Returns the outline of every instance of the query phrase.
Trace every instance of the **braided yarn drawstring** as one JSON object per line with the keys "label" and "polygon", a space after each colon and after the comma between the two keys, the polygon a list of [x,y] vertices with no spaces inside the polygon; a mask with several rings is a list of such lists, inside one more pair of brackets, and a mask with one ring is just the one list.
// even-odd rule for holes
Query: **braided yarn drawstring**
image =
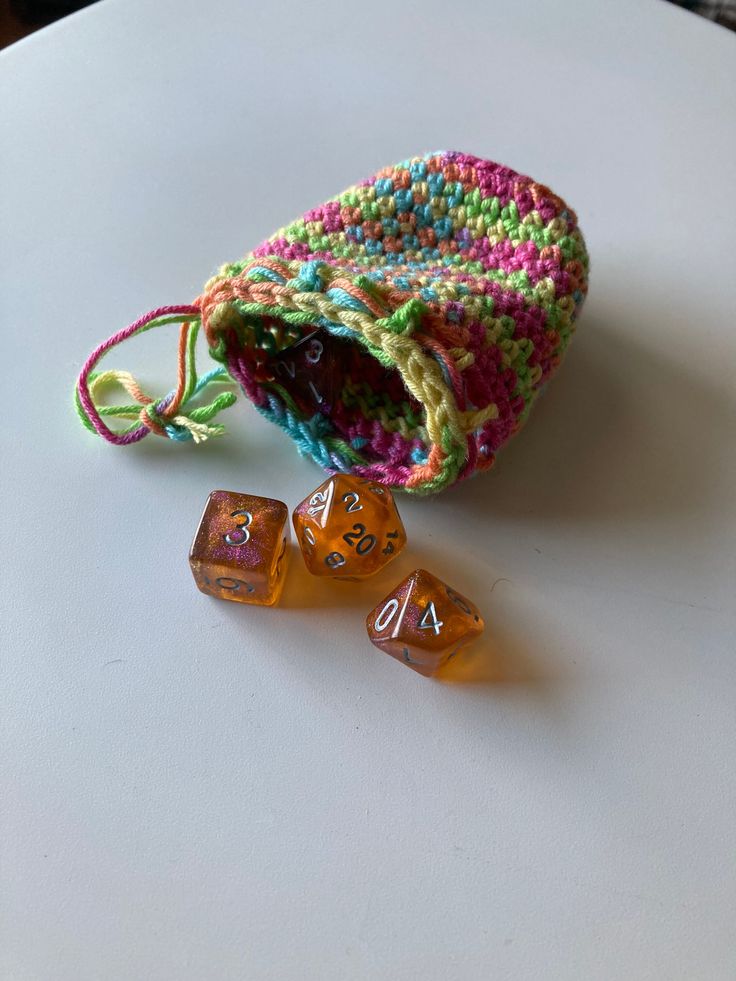
{"label": "braided yarn drawstring", "polygon": [[[234,403],[237,397],[231,392],[222,393],[207,405],[186,410],[188,403],[214,381],[231,381],[225,367],[217,367],[199,378],[196,373],[195,346],[200,326],[199,308],[195,305],[161,307],[147,314],[97,347],[84,364],[75,389],[76,410],[84,426],[114,444],[125,445],[139,441],[151,432],[179,441],[193,440],[195,444],[225,432],[222,425],[208,423],[218,412]],[[154,328],[173,323],[181,323],[178,356],[178,386],[161,399],[155,399],[145,394],[130,373],[117,370],[98,372],[92,370],[110,349],[125,340]],[[97,404],[96,397],[101,390],[117,383],[135,400],[135,404],[109,406]],[[102,416],[134,420],[134,424],[120,431],[111,430],[106,424]]]}

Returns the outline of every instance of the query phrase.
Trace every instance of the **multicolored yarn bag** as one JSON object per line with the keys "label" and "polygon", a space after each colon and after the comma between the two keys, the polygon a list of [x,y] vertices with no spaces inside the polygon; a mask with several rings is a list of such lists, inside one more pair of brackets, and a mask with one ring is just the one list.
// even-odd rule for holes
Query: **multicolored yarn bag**
{"label": "multicolored yarn bag", "polygon": [[[555,370],[570,339],[587,290],[588,256],[574,211],[546,187],[506,167],[460,152],[437,152],[384,169],[283,228],[239,262],[223,266],[192,305],[158,308],[101,344],[84,364],[76,389],[77,410],[85,426],[115,444],[131,444],[152,433],[173,439],[201,441],[225,430],[211,419],[236,399],[232,392],[222,392],[208,404],[190,407],[193,398],[214,382],[235,380],[260,412],[292,436],[300,450],[329,471],[349,471],[415,493],[434,493],[492,464],[498,449],[523,424],[540,389]],[[169,322],[181,323],[177,388],[159,400],[146,395],[128,372],[92,370],[103,355],[124,339]],[[198,378],[193,348],[201,324],[212,356],[221,366]],[[95,395],[110,381],[123,385],[136,404],[99,405]],[[136,420],[127,429],[111,430],[104,417]]]}

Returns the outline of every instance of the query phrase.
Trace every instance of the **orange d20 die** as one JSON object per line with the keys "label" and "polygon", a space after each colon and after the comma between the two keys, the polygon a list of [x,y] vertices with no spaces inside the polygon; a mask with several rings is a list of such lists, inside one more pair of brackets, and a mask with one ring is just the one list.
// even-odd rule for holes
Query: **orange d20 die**
{"label": "orange d20 die", "polygon": [[376,482],[345,474],[338,474],[328,479],[298,505],[293,514],[294,529],[307,567],[313,575],[340,578],[363,578],[374,574],[399,553],[406,543],[406,534],[390,490]]}
{"label": "orange d20 die", "polygon": [[288,510],[285,504],[277,500],[252,495],[216,490],[210,494],[190,551],[189,561],[195,581],[200,590],[217,598],[258,605],[273,605],[278,601],[284,583],[289,535],[288,524]]}
{"label": "orange d20 die", "polygon": [[371,643],[424,676],[432,676],[463,646],[481,634],[485,624],[475,604],[428,571],[419,568],[404,579],[367,617],[366,626]]}

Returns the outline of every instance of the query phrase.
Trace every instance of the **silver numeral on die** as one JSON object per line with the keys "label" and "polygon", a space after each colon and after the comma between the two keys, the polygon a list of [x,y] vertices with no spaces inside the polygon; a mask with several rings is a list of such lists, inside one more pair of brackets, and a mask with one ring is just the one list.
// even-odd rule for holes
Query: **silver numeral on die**
{"label": "silver numeral on die", "polygon": [[356,511],[362,510],[363,506],[359,504],[360,498],[356,492],[347,492],[342,497],[342,501],[347,505],[345,509],[348,514]]}
{"label": "silver numeral on die", "polygon": [[223,535],[223,539],[228,545],[237,546],[242,545],[248,542],[251,536],[248,529],[253,519],[252,514],[246,510],[238,510],[231,512],[231,517],[243,519],[236,523],[234,530]]}
{"label": "silver numeral on die", "polygon": [[374,627],[377,632],[381,632],[389,626],[399,608],[399,601],[395,598],[391,598],[385,605],[375,620]]}
{"label": "silver numeral on die", "polygon": [[430,601],[425,610],[421,620],[418,625],[420,629],[434,629],[435,635],[439,635],[440,629],[445,623],[438,618],[434,602]]}

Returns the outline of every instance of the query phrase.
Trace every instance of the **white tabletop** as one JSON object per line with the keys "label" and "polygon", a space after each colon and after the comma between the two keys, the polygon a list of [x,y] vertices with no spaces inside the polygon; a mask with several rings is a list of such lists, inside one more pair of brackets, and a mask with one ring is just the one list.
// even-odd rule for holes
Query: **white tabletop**
{"label": "white tabletop", "polygon": [[[558,2],[274,3],[106,0],[14,46],[0,55],[4,420],[0,436],[4,794],[0,974],[5,981],[345,981],[622,979],[730,981],[736,974],[735,778],[736,582],[733,223],[736,98],[736,36],[662,2]],[[95,343],[156,305],[190,301],[220,262],[236,258],[280,225],[383,165],[441,147],[494,158],[549,184],[577,209],[592,257],[591,291],[568,361],[494,471],[433,499],[400,500],[411,545],[383,579],[356,586],[312,581],[295,555],[281,607],[268,610],[218,602],[196,592],[187,563],[188,547],[206,495],[217,486],[299,501],[322,477],[243,399],[223,417],[230,435],[198,447],[151,438],[132,448],[113,448],[81,429],[70,405],[75,373]],[[488,618],[488,639],[452,684],[425,680],[369,645],[362,621],[393,579],[425,564],[476,600]],[[173,381],[176,331],[169,327],[118,350],[104,366],[137,369],[161,392]]]}

